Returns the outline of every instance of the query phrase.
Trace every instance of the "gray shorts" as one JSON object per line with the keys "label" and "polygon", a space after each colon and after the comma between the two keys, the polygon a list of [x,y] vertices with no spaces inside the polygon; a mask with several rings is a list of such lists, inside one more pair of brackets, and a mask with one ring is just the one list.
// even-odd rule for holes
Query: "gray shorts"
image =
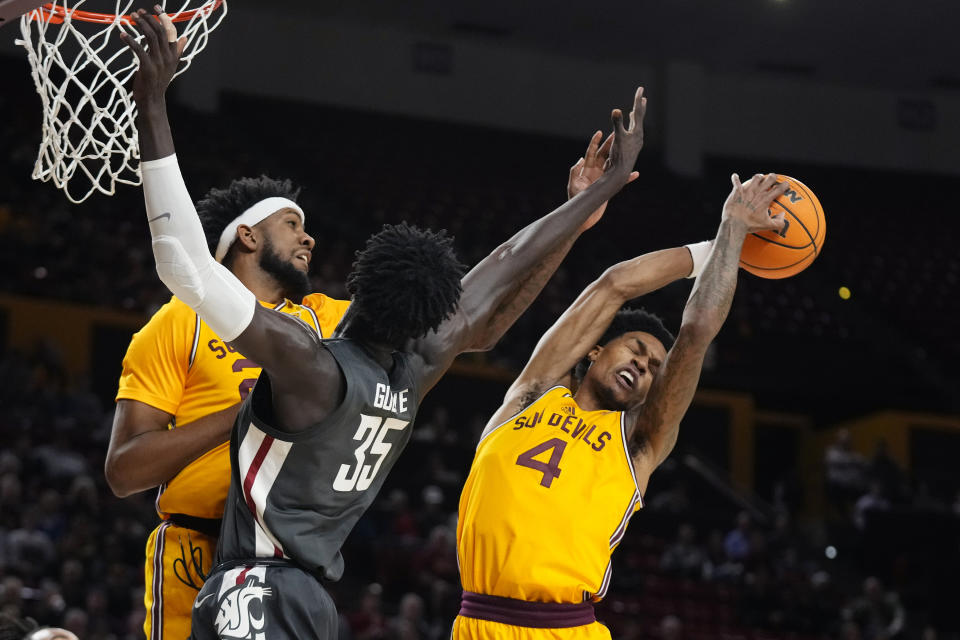
{"label": "gray shorts", "polygon": [[232,563],[214,568],[193,604],[191,640],[336,640],[338,633],[338,616],[332,599],[318,580],[307,572],[291,564],[268,560],[262,563],[252,559],[249,564]]}

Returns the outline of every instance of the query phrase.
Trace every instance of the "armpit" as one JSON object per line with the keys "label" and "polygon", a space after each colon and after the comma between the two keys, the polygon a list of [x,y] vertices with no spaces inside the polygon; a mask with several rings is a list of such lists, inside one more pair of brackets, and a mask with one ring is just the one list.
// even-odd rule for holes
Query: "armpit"
{"label": "armpit", "polygon": [[532,387],[521,395],[516,407],[516,412],[518,413],[523,411],[535,402],[539,398],[543,395],[543,389],[536,387]]}

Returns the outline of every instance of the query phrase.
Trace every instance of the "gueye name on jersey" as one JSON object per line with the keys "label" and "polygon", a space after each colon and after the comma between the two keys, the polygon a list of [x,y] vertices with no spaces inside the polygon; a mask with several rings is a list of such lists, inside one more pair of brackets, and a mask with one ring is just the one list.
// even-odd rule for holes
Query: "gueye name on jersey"
{"label": "gueye name on jersey", "polygon": [[396,413],[403,413],[407,411],[407,399],[408,389],[396,392],[391,391],[390,386],[382,383],[377,383],[374,395],[374,407],[379,408]]}
{"label": "gueye name on jersey", "polygon": [[[591,440],[597,426],[585,422],[575,415],[567,415],[557,412],[553,412],[546,421],[549,426],[557,427],[562,431],[568,434],[573,440],[580,439],[591,446],[598,453],[612,437],[611,433],[607,431],[602,432]],[[525,428],[533,428],[542,422],[545,412],[536,412],[532,416],[522,415],[516,418],[514,430]]]}

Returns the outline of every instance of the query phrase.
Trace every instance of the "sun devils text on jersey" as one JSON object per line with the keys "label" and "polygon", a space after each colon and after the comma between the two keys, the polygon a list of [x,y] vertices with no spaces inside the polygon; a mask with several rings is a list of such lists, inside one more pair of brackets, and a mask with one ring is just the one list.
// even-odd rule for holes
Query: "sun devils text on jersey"
{"label": "sun devils text on jersey", "polygon": [[[604,597],[611,579],[610,555],[624,535],[630,516],[643,505],[625,439],[622,411],[582,411],[566,388],[558,386],[549,390],[527,408],[488,434],[480,443],[460,499],[457,538],[462,585],[465,591],[526,601],[553,603],[579,603]],[[563,527],[544,527],[545,522],[563,522]]]}

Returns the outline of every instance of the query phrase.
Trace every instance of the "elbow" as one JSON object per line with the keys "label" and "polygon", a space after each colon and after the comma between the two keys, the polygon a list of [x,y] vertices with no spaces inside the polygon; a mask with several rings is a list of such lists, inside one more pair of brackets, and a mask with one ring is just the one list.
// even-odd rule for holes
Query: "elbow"
{"label": "elbow", "polygon": [[475,320],[472,313],[467,312],[461,315],[462,321],[462,335],[471,337],[463,343],[464,351],[477,352],[487,352],[493,349],[504,334],[509,325],[503,327],[501,322],[497,322],[498,312],[503,311],[503,305],[501,304],[489,314],[485,322]]}
{"label": "elbow", "polygon": [[129,481],[126,476],[122,471],[122,466],[115,456],[108,455],[104,467],[105,478],[108,485],[113,494],[118,498],[125,498],[137,492],[137,490]]}
{"label": "elbow", "polygon": [[[167,288],[182,301],[194,310],[204,301],[206,288],[212,284],[209,280],[209,266],[215,263],[209,253],[204,257],[196,260],[188,253],[179,239],[171,236],[160,236],[153,239],[152,245],[158,278]],[[207,278],[203,277],[201,270],[208,274]]]}
{"label": "elbow", "polygon": [[606,270],[597,281],[593,283],[592,287],[598,293],[608,299],[614,299],[624,303],[634,297],[631,293],[634,289],[631,285],[624,268],[619,265],[614,265]]}
{"label": "elbow", "polygon": [[499,340],[487,340],[485,339],[471,345],[468,348],[466,352],[472,352],[483,353],[491,351],[495,347]]}
{"label": "elbow", "polygon": [[494,326],[472,340],[467,350],[471,352],[489,352],[496,346],[503,335],[504,331],[498,331]]}

